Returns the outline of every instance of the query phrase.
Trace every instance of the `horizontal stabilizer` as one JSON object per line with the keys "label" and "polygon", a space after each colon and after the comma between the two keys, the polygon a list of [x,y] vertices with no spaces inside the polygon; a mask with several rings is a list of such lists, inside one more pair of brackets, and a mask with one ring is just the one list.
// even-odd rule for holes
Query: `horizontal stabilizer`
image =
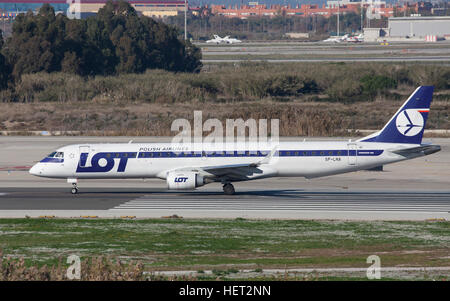
{"label": "horizontal stabilizer", "polygon": [[410,148],[394,151],[393,152],[393,153],[407,157],[416,156],[423,156],[432,154],[440,151],[442,148],[438,145],[422,145],[424,146]]}

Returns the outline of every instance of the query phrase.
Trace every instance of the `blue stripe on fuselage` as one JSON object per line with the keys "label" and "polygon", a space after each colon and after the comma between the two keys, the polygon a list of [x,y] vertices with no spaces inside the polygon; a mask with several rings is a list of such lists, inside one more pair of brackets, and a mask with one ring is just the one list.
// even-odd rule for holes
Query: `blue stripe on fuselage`
{"label": "blue stripe on fuselage", "polygon": [[[185,158],[208,157],[266,157],[271,151],[205,151],[203,152],[140,152],[137,158]],[[356,150],[284,150],[280,150],[274,155],[281,157],[304,157],[327,156],[356,156]],[[378,156],[382,154],[384,150],[357,150],[357,156]]]}

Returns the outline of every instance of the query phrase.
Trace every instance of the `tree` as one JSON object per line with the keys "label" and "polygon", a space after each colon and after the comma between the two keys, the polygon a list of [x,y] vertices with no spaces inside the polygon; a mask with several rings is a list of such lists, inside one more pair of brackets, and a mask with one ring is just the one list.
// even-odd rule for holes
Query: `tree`
{"label": "tree", "polygon": [[31,11],[25,14],[20,14],[16,19],[13,26],[12,38],[8,41],[8,45],[6,53],[9,63],[13,66],[12,74],[16,77],[23,73],[29,73],[43,71],[51,72],[60,70],[60,63],[64,54],[62,47],[64,40],[65,33],[64,31],[67,18],[60,15],[56,16],[53,9],[50,5],[46,4],[41,7],[39,12],[35,17]]}
{"label": "tree", "polygon": [[4,42],[3,39],[3,33],[1,29],[0,32],[0,89],[6,88],[9,77],[10,72],[9,67],[4,56],[1,53]]}
{"label": "tree", "polygon": [[122,0],[114,1],[109,0],[96,16],[83,20],[71,20],[62,15],[55,15],[54,9],[49,4],[44,4],[37,15],[30,13],[20,14],[14,22],[12,38],[8,42],[6,56],[8,61],[13,68],[12,74],[17,79],[22,74],[44,71],[49,72],[60,71],[84,75],[132,73],[142,72],[150,68],[158,68],[172,71],[199,72],[201,65],[201,54],[199,49],[190,43],[186,44],[178,38],[177,29],[173,27],[144,16],[139,16],[133,7],[128,3]]}

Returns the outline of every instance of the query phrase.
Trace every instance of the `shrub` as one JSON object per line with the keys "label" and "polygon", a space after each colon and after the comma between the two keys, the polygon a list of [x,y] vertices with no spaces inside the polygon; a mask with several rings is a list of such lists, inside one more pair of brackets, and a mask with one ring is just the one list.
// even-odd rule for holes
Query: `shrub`
{"label": "shrub", "polygon": [[361,86],[358,82],[346,80],[341,80],[336,82],[329,87],[326,91],[332,101],[347,102],[351,102],[355,101],[356,97],[361,95]]}
{"label": "shrub", "polygon": [[378,94],[384,92],[388,89],[396,88],[397,86],[397,82],[393,79],[385,76],[379,75],[367,75],[363,77],[362,77],[360,81],[363,94],[367,95],[372,98]]}

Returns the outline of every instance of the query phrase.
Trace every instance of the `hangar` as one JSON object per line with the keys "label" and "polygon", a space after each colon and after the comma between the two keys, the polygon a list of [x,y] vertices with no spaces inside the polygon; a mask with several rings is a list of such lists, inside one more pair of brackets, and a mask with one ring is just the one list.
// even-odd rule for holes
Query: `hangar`
{"label": "hangar", "polygon": [[429,35],[441,37],[450,36],[450,16],[429,17],[415,16],[410,17],[395,17],[389,18],[388,28],[389,36],[392,37],[409,37],[424,38]]}

